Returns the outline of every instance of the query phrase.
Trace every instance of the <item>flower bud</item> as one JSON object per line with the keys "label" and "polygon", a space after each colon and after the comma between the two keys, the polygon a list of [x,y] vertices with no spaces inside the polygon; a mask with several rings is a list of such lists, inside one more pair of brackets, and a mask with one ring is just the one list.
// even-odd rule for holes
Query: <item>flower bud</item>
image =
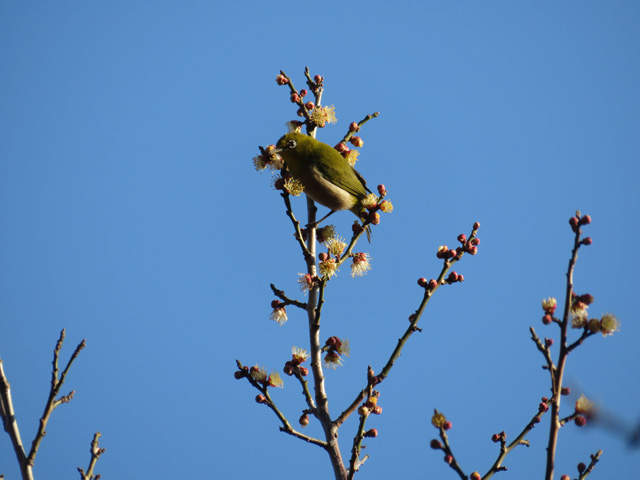
{"label": "flower bud", "polygon": [[300,97],[305,97],[307,94],[308,93],[306,89],[301,89],[299,93]]}
{"label": "flower bud", "polygon": [[380,217],[379,213],[375,212],[369,212],[369,217],[370,223],[374,225],[378,225],[380,222]]}
{"label": "flower bud", "polygon": [[542,323],[546,325],[551,324],[553,319],[552,316],[549,314],[545,314],[542,319]]}
{"label": "flower bud", "polygon": [[427,288],[428,284],[428,283],[427,279],[423,277],[423,278],[418,279],[417,284],[418,282],[418,285],[424,288]]}
{"label": "flower bud", "polygon": [[299,419],[299,423],[302,427],[306,427],[309,423],[309,417],[307,414],[303,414]]}
{"label": "flower bud", "polygon": [[586,465],[584,463],[580,462],[577,466],[579,473],[583,473],[586,469]]}
{"label": "flower bud", "polygon": [[329,255],[327,253],[323,252],[321,252],[318,256],[318,257],[321,263],[329,259]]}
{"label": "flower bud", "polygon": [[378,405],[377,405],[373,408],[372,412],[373,414],[380,415],[382,412],[382,407]]}
{"label": "flower bud", "polygon": [[293,93],[290,97],[290,101],[293,103],[298,103],[300,100],[300,98],[298,94]]}
{"label": "flower bud", "polygon": [[583,303],[588,306],[589,305],[591,305],[594,301],[594,297],[590,294],[584,294],[579,296],[579,301]]}
{"label": "flower bud", "polygon": [[581,242],[583,245],[588,246],[592,244],[592,238],[590,237],[585,237]]}
{"label": "flower bud", "polygon": [[591,219],[590,215],[585,215],[580,218],[579,225],[587,225],[591,223]]}
{"label": "flower bud", "polygon": [[438,449],[442,449],[443,447],[440,441],[436,439],[432,439],[430,443],[430,447],[433,449],[437,450]]}
{"label": "flower bud", "polygon": [[241,379],[245,377],[247,373],[242,370],[237,370],[239,371],[234,372],[234,378],[237,379]]}
{"label": "flower bud", "polygon": [[563,395],[565,396],[570,394],[570,388],[568,387],[561,387],[561,395]]}
{"label": "flower bud", "polygon": [[574,421],[577,426],[580,427],[585,426],[587,422],[587,421],[586,417],[582,416],[577,416]]}
{"label": "flower bud", "polygon": [[431,279],[429,282],[429,288],[430,290],[434,290],[438,285],[437,281],[435,279]]}
{"label": "flower bud", "polygon": [[453,456],[449,454],[446,454],[444,458],[445,463],[450,464],[453,462]]}
{"label": "flower bud", "polygon": [[478,230],[480,228],[480,224],[479,222],[475,222],[473,225],[473,230]]}
{"label": "flower bud", "polygon": [[261,394],[260,394],[255,397],[255,401],[258,403],[267,403],[267,400],[265,396]]}
{"label": "flower bud", "polygon": [[281,74],[276,77],[276,81],[278,85],[285,85],[289,83],[289,80],[282,74]]}
{"label": "flower bud", "polygon": [[371,429],[364,433],[364,437],[366,437],[373,438],[378,436],[378,434],[377,429],[371,428],[373,429]]}
{"label": "flower bud", "polygon": [[386,195],[387,191],[386,188],[384,184],[381,184],[377,186],[377,190],[380,196]]}
{"label": "flower bud", "polygon": [[314,76],[314,82],[318,84],[323,82],[324,77],[318,74]]}
{"label": "flower bud", "polygon": [[446,421],[443,427],[444,430],[448,430],[452,428],[452,423],[450,421]]}
{"label": "flower bud", "polygon": [[578,227],[579,222],[578,218],[574,216],[570,218],[569,223],[573,231],[576,232]]}
{"label": "flower bud", "polygon": [[361,137],[357,136],[352,136],[349,141],[350,141],[350,143],[356,147],[362,147],[364,142],[363,141]]}
{"label": "flower bud", "polygon": [[493,434],[491,438],[492,442],[496,443],[500,440],[501,436],[499,434],[495,433],[496,434]]}
{"label": "flower bud", "polygon": [[309,371],[308,368],[307,368],[303,366],[299,366],[298,369],[301,375],[302,376],[304,377],[308,375]]}
{"label": "flower bud", "polygon": [[358,132],[360,128],[358,124],[359,123],[353,122],[349,125],[349,132]]}
{"label": "flower bud", "polygon": [[337,345],[339,341],[339,340],[336,336],[332,336],[328,338],[325,343],[325,346],[329,347],[333,347]]}
{"label": "flower bud", "polygon": [[464,233],[460,233],[462,234],[458,235],[457,240],[462,244],[466,243],[467,239],[466,235]]}
{"label": "flower bud", "polygon": [[282,306],[282,302],[281,302],[278,300],[273,300],[271,303],[271,308],[275,309],[283,307]]}
{"label": "flower bud", "polygon": [[471,479],[469,480],[481,480],[481,474],[480,476],[479,472],[476,471],[472,473],[469,478]]}
{"label": "flower bud", "polygon": [[349,149],[344,142],[340,142],[334,146],[334,149],[341,153],[341,154],[349,151]]}
{"label": "flower bud", "polygon": [[307,110],[313,110],[315,106],[313,102],[310,101],[306,103],[305,106]]}

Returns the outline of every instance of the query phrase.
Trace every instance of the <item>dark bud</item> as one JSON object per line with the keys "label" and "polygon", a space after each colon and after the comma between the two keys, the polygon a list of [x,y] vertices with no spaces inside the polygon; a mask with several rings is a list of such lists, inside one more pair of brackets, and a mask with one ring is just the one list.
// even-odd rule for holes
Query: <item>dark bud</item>
{"label": "dark bud", "polygon": [[570,218],[569,223],[571,227],[572,231],[576,232],[578,227],[579,221],[579,220],[576,216]]}
{"label": "dark bud", "polygon": [[440,441],[436,439],[432,439],[430,443],[430,447],[435,450],[442,449],[443,447]]}
{"label": "dark bud", "polygon": [[309,417],[307,414],[303,414],[299,419],[299,423],[303,428],[307,426],[309,423]]}
{"label": "dark bud", "polygon": [[292,375],[294,370],[294,366],[291,361],[287,361],[284,366],[283,370],[286,375],[290,376]]}

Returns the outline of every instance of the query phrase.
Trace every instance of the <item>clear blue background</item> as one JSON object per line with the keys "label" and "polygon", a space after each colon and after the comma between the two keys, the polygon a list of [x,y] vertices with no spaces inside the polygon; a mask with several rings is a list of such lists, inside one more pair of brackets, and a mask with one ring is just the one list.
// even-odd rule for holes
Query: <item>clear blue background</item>
{"label": "clear blue background", "polygon": [[[297,274],[304,268],[279,196],[250,163],[259,146],[275,142],[295,113],[286,89],[273,81],[282,68],[302,87],[304,65],[325,77],[324,104],[335,105],[339,123],[322,130],[318,137],[333,146],[351,123],[376,110],[382,114],[363,129],[364,146],[358,167],[372,185],[386,184],[396,210],[374,229],[373,242],[359,248],[372,254],[373,269],[365,279],[350,279],[345,267],[328,290],[322,336],[349,337],[353,352],[342,369],[327,374],[331,411],[337,416],[364,384],[367,364],[379,371],[422,297],[416,278],[435,276],[441,268],[434,251],[480,220],[480,253],[456,266],[466,282],[440,290],[388,379],[380,388],[383,414],[367,423],[381,434],[367,443],[371,457],[357,478],[457,478],[428,443],[437,433],[428,423],[435,406],[455,425],[449,436],[464,471],[487,471],[498,451],[490,436],[504,429],[512,439],[529,420],[549,386],[542,358],[528,336],[532,324],[541,336],[555,336],[557,329],[540,324],[542,297],[562,297],[572,237],[567,221],[578,208],[594,218],[587,231],[595,243],[581,252],[576,273],[576,291],[595,295],[592,316],[614,311],[622,321],[622,330],[611,338],[594,337],[569,357],[566,384],[596,400],[628,426],[639,422],[638,234],[640,127],[640,5],[633,1],[508,2],[224,2],[220,1],[2,2],[0,16],[0,354],[9,378],[24,442],[30,446],[47,394],[53,346],[62,327],[67,329],[64,359],[84,337],[88,340],[63,389],[78,391],[72,403],[56,409],[36,462],[36,478],[74,477],[77,465],[86,468],[92,433],[100,431],[106,452],[97,465],[102,478],[332,478],[326,453],[279,432],[276,417],[253,401],[256,391],[232,378],[235,359],[280,370],[293,345],[306,346],[305,319],[292,309],[284,328],[268,320],[271,281],[294,297]],[[618,433],[569,425],[561,431],[557,472],[576,476],[575,465],[602,447],[604,454],[592,478],[626,478],[640,466],[638,450],[629,450]],[[530,434],[531,448],[519,447],[506,459],[504,478],[542,479],[548,424],[546,420]],[[299,386],[286,377],[286,388],[273,396],[294,423],[304,405]],[[12,479],[19,476],[7,434],[0,435],[0,471]],[[353,217],[339,213],[332,220],[346,237]],[[349,421],[340,433],[345,457],[355,425]],[[314,423],[304,433],[321,435]],[[574,395],[563,403],[569,415]],[[294,204],[303,218],[304,200]]]}

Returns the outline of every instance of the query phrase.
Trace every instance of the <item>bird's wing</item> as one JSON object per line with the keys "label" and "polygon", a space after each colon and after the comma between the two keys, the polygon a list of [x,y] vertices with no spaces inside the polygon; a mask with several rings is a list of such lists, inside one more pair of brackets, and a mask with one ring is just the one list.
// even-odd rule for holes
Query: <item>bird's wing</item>
{"label": "bird's wing", "polygon": [[366,182],[363,176],[354,168],[353,170],[355,173],[358,179],[361,183],[365,189],[368,193],[372,193],[370,189],[367,187]]}
{"label": "bird's wing", "polygon": [[[318,161],[314,162],[320,174],[325,178],[357,198],[364,198],[370,190],[366,187],[366,183],[363,177],[348,163],[346,159],[331,147],[327,145],[331,152],[318,152],[319,157]],[[342,171],[333,166],[331,162],[322,161],[322,155],[333,155],[337,160],[346,164],[349,168]]]}

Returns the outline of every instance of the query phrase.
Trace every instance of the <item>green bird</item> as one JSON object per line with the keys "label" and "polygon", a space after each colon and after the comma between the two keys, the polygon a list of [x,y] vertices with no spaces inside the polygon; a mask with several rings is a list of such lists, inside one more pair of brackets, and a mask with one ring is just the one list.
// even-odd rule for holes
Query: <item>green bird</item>
{"label": "green bird", "polygon": [[320,222],[336,211],[350,210],[361,220],[361,214],[365,209],[362,203],[363,199],[371,192],[367,187],[364,179],[347,161],[336,149],[309,136],[299,133],[293,132],[285,135],[279,139],[276,146],[293,178],[301,182],[304,187],[304,192],[313,200],[331,210]]}

